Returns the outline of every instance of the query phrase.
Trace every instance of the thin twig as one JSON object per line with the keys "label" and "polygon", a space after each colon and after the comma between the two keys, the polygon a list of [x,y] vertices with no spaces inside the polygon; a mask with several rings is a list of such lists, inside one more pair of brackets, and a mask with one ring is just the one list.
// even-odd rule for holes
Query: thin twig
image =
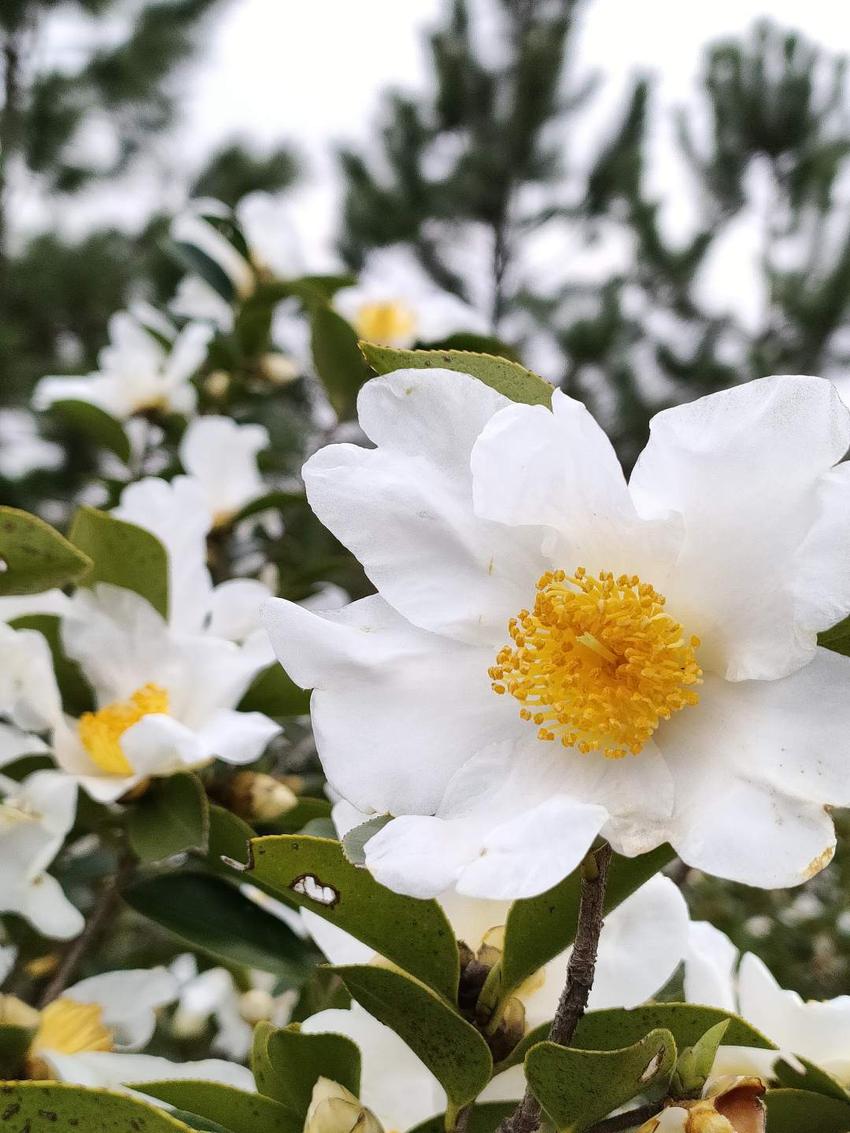
{"label": "thin twig", "polygon": [[622,1133],[622,1131],[629,1130],[641,1125],[652,1117],[659,1113],[659,1103],[654,1104],[647,1104],[624,1113],[607,1118],[593,1126],[587,1133]]}
{"label": "thin twig", "polygon": [[[586,1008],[593,982],[600,934],[603,926],[603,910],[608,870],[612,854],[611,848],[607,843],[597,851],[588,855],[582,868],[581,894],[576,935],[567,971],[566,983],[548,1037],[550,1041],[566,1046],[570,1043]],[[542,1107],[528,1087],[516,1110],[499,1125],[497,1133],[532,1133],[541,1125]]]}
{"label": "thin twig", "polygon": [[71,944],[60,963],[55,974],[43,992],[38,1007],[43,1008],[56,999],[60,997],[73,978],[80,964],[88,952],[97,942],[102,932],[107,926],[120,896],[122,886],[133,866],[132,860],[129,856],[122,860],[116,873],[103,884],[84,928],[81,933]]}

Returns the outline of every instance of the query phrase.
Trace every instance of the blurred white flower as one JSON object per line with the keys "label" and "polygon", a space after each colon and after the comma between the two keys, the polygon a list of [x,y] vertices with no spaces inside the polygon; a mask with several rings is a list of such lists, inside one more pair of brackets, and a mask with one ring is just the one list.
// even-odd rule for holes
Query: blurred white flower
{"label": "blurred white flower", "polygon": [[768,888],[799,884],[829,863],[836,839],[827,806],[850,804],[847,756],[850,749],[850,659],[818,646],[817,635],[850,612],[850,464],[840,463],[850,443],[850,415],[829,382],[807,377],[766,378],[657,414],[648,444],[627,483],[610,442],[582,404],[555,390],[550,407],[516,404],[469,376],[436,370],[405,370],[369,381],[359,395],[359,420],[374,448],[339,443],[318,451],[303,469],[311,508],[358,558],[379,594],[319,617],[281,599],[269,601],[266,619],[278,657],[293,681],[314,691],[311,705],[318,752],[332,788],[364,812],[395,816],[366,845],[366,865],[381,883],[417,897],[433,896],[452,886],[471,896],[511,899],[543,892],[576,867],[597,834],[630,857],[669,841],[688,864],[722,877]]}
{"label": "blurred white flower", "polygon": [[410,347],[417,340],[425,342],[438,341],[460,332],[487,334],[489,329],[486,319],[461,299],[437,286],[418,262],[412,250],[402,244],[373,251],[355,286],[342,289],[334,296],[333,305],[354,327],[360,338],[396,348]]}
{"label": "blurred white flower", "polygon": [[109,323],[110,343],[99,353],[99,370],[85,377],[46,376],[38,382],[33,397],[34,407],[42,411],[57,401],[71,400],[89,402],[122,421],[137,413],[156,410],[186,414],[194,410],[197,392],[190,381],[205,360],[213,329],[201,322],[191,323],[178,332],[166,322],[153,325],[144,313],[125,311],[113,315]]}
{"label": "blurred white flower", "polygon": [[184,468],[201,486],[214,527],[227,523],[247,504],[267,493],[267,488],[257,466],[257,454],[270,445],[269,433],[263,426],[254,424],[238,424],[230,418],[221,416],[202,416],[191,421],[180,442],[179,455]]}
{"label": "blurred white flower", "polygon": [[20,480],[35,471],[53,471],[63,464],[63,451],[60,446],[41,437],[32,414],[25,410],[4,408],[0,412],[0,476],[9,480]]}
{"label": "blurred white flower", "polygon": [[73,825],[76,811],[77,784],[70,776],[58,771],[42,770],[33,772],[19,783],[0,774],[0,854],[2,861],[0,872],[0,911],[17,913],[28,921],[44,936],[63,939],[75,936],[84,928],[84,918],[65,896],[59,882],[46,871],[63,845],[66,836]]}
{"label": "blurred white flower", "polygon": [[[164,968],[112,971],[84,980],[66,989],[60,997],[38,1012],[29,1009],[36,1030],[26,1059],[29,1077],[53,1079],[88,1086],[114,1087],[132,1085],[159,1079],[188,1078],[219,1082],[253,1090],[251,1073],[243,1067],[213,1059],[176,1064],[164,1058],[137,1053],[153,1038],[157,1010],[175,1001],[179,990],[176,978]],[[10,1013],[16,1002],[5,996],[6,1012]]]}
{"label": "blurred white flower", "polygon": [[[782,1057],[793,1059],[794,1055],[807,1059],[831,1074],[846,1087],[850,1085],[850,996],[844,995],[826,1001],[804,1000],[796,992],[782,988],[760,958],[747,952],[738,961],[738,951],[726,935],[706,921],[691,924],[689,950],[685,966],[685,990],[688,1001],[733,1010],[777,1045]],[[760,1051],[750,1048],[721,1046],[712,1071],[713,1075],[756,1073],[766,1077],[780,1054],[775,1051]]]}
{"label": "blurred white flower", "polygon": [[247,764],[257,759],[280,728],[263,714],[234,710],[262,664],[252,652],[215,636],[175,632],[149,603],[135,593],[101,583],[91,590],[79,590],[62,624],[63,645],[68,656],[78,662],[95,695],[97,709],[75,720],[60,718],[53,733],[56,761],[98,801],[113,801],[145,779],[203,765],[217,758],[232,764]]}

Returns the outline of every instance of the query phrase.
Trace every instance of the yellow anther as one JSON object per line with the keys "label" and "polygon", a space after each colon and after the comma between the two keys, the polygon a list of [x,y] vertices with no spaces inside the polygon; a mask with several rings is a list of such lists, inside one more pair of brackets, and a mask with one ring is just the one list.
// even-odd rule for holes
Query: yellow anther
{"label": "yellow anther", "polygon": [[70,1054],[97,1051],[113,1051],[114,1037],[112,1032],[104,1023],[101,1007],[96,1004],[79,1003],[66,997],[55,1000],[42,1010],[37,1030],[32,1040],[26,1060],[27,1075],[31,1078],[41,1079],[50,1077],[50,1071],[42,1055],[47,1052]]}
{"label": "yellow anther", "polygon": [[354,321],[358,335],[365,340],[386,345],[394,345],[408,341],[415,335],[417,321],[414,311],[401,302],[385,301],[366,302],[359,308]]}
{"label": "yellow anther", "polygon": [[502,647],[490,672],[494,692],[509,693],[521,703],[520,717],[537,725],[540,740],[556,740],[585,754],[598,750],[611,759],[639,753],[663,720],[700,699],[693,687],[701,683],[702,673],[694,655],[700,638],[683,634],[682,626],[664,611],[664,597],[635,575],[614,577],[609,571],[592,576],[580,566],[571,576],[562,571],[548,571],[539,579],[533,613],[523,609],[507,626],[514,645]]}
{"label": "yellow anther", "polygon": [[167,714],[169,710],[169,699],[167,691],[156,683],[148,683],[139,689],[127,700],[114,702],[95,712],[86,712],[80,718],[78,725],[79,737],[92,761],[107,774],[129,775],[134,772],[122,749],[120,740],[127,729],[149,714]]}

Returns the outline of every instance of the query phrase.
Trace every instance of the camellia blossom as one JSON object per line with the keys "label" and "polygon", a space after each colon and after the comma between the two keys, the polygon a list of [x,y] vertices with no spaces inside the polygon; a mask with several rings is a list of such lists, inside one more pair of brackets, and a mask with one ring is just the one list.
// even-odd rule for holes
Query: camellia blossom
{"label": "camellia blossom", "polygon": [[395,816],[365,845],[366,865],[387,886],[419,897],[435,896],[453,885],[467,895],[509,899],[541,893],[576,867],[598,834],[629,857],[669,841],[688,865],[762,888],[796,885],[826,866],[834,850],[834,828],[826,806],[850,803],[846,766],[850,735],[850,659],[818,647],[817,635],[850,611],[850,464],[839,464],[850,444],[850,415],[829,382],[803,376],[762,379],[656,415],[649,441],[628,483],[606,437],[582,404],[555,390],[551,408],[513,403],[471,376],[440,370],[405,370],[373,380],[360,392],[359,423],[375,448],[344,444],[323,448],[304,467],[308,498],[319,519],[358,557],[379,593],[334,613],[316,614],[276,599],[266,615],[278,657],[292,678],[313,692],[312,710],[317,746],[331,786],[360,810]]}
{"label": "camellia blossom", "polygon": [[400,245],[374,250],[356,285],[342,289],[334,296],[333,305],[354,327],[359,336],[368,341],[398,348],[410,347],[418,340],[425,342],[437,341],[461,332],[487,334],[489,328],[483,316],[457,296],[441,289],[432,281],[409,248]]}
{"label": "camellia blossom", "polygon": [[94,692],[97,708],[74,720],[63,718],[56,722],[53,741],[56,760],[97,801],[113,801],[150,776],[163,776],[208,763],[216,757],[233,765],[254,762],[280,727],[261,713],[234,710],[263,663],[252,651],[211,635],[174,632],[152,606],[135,592],[100,583],[90,591],[80,590],[75,596],[72,610],[62,621],[62,637],[66,654],[78,663]]}
{"label": "camellia blossom", "polygon": [[[726,935],[708,922],[695,922],[690,927],[690,944],[685,966],[685,992],[688,1000],[735,1012],[760,1031],[778,1047],[784,1057],[793,1063],[795,1055],[815,1063],[846,1087],[850,1086],[850,996],[844,995],[825,1001],[804,1001],[796,992],[782,988],[760,958],[749,952],[739,959],[738,951]],[[720,1046],[713,1072],[721,1074],[769,1071],[778,1054],[746,1048]]]}
{"label": "camellia blossom", "polygon": [[184,468],[202,487],[214,526],[219,526],[230,521],[244,506],[267,493],[267,489],[257,467],[257,454],[269,446],[269,435],[264,426],[253,424],[238,424],[230,418],[218,416],[206,416],[193,419],[180,442],[179,455]]}
{"label": "camellia blossom", "polygon": [[254,1088],[249,1070],[217,1059],[177,1064],[161,1057],[136,1053],[150,1042],[156,1026],[156,1010],[174,1002],[178,992],[177,980],[165,968],[110,971],[84,980],[64,990],[62,995],[37,1012],[12,996],[0,996],[0,1020],[32,1028],[33,1035],[25,1061],[25,1072],[29,1078],[58,1080],[88,1086],[109,1087],[177,1077],[215,1081],[250,1089]]}
{"label": "camellia blossom", "polygon": [[[167,321],[160,318],[152,328],[140,314],[127,311],[115,314],[109,321],[110,343],[99,353],[99,371],[84,377],[53,376],[41,378],[32,397],[35,408],[43,410],[60,401],[70,400],[89,402],[123,422],[134,414],[157,410],[186,414],[195,409],[196,391],[190,380],[206,358],[207,348],[213,332],[211,327],[202,323],[190,323],[178,332]],[[169,340],[167,347],[162,338]]]}

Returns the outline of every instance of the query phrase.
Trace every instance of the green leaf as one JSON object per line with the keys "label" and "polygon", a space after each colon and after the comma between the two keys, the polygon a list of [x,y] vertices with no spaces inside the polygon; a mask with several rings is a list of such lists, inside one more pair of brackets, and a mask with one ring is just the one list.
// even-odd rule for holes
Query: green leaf
{"label": "green leaf", "polygon": [[460,1016],[457,1011],[423,983],[404,973],[376,965],[347,965],[332,968],[342,979],[353,997],[372,1015],[396,1032],[432,1072],[445,1090],[452,1105],[456,1109],[474,1100],[489,1081],[492,1071],[492,1059],[488,1048],[480,1033]]}
{"label": "green leaf", "polygon": [[106,1090],[53,1082],[5,1082],[0,1089],[0,1124],[4,1133],[114,1133],[129,1133],[132,1129],[151,1133],[185,1133],[193,1128],[162,1110],[135,1097]]}
{"label": "green leaf", "polygon": [[504,358],[520,364],[521,359],[513,347],[494,336],[463,332],[459,332],[439,341],[420,342],[416,344],[416,350],[424,350],[443,353],[447,351],[471,352],[491,356]]}
{"label": "green leaf", "polygon": [[67,656],[62,645],[60,617],[45,613],[20,616],[9,623],[14,629],[30,629],[41,633],[45,638],[52,654],[54,671],[65,711],[78,718],[83,712],[95,709],[94,694],[79,665]]}
{"label": "green leaf", "polygon": [[308,309],[318,304],[327,304],[339,290],[356,284],[356,276],[343,275],[309,275],[289,280],[278,280],[268,283],[261,283],[255,293],[256,300],[271,303],[276,303],[284,299],[293,298],[300,300]]}
{"label": "green leaf", "polygon": [[850,617],[847,617],[836,625],[818,635],[818,644],[821,646],[846,656],[850,656]]}
{"label": "green leaf", "polygon": [[850,1103],[808,1091],[783,1088],[768,1091],[765,1097],[767,1109],[767,1126],[770,1133],[838,1133],[848,1133],[850,1129]]}
{"label": "green leaf", "polygon": [[184,242],[172,241],[169,246],[175,257],[190,273],[197,274],[207,283],[228,303],[233,303],[236,296],[234,284],[227,272],[211,257],[195,245]]}
{"label": "green leaf", "polygon": [[84,548],[80,550],[41,519],[24,511],[6,506],[0,506],[0,596],[33,594],[81,580],[92,567],[92,563]]}
{"label": "green leaf", "polygon": [[294,807],[271,822],[263,824],[265,833],[288,834],[304,832],[306,826],[319,820],[330,820],[331,812],[331,805],[328,799],[305,796],[300,796]]}
{"label": "green leaf", "polygon": [[696,1098],[700,1096],[713,1066],[718,1049],[729,1027],[729,1020],[725,1019],[709,1028],[694,1045],[683,1049],[679,1055],[674,1072],[670,1095],[677,1098]]}
{"label": "green leaf", "polygon": [[222,857],[240,864],[248,858],[250,840],[256,837],[256,833],[250,825],[227,809],[216,804],[210,804],[208,816],[208,839],[206,857],[210,866],[232,878],[238,878],[240,871],[221,861]]}
{"label": "green leaf", "polygon": [[[556,886],[537,897],[515,901],[511,907],[506,921],[501,969],[501,998],[509,997],[522,982],[573,943],[577,926],[581,887],[581,870],[576,870]],[[650,853],[634,858],[615,856],[611,860],[605,903],[605,913],[614,909],[675,857],[674,851],[665,844]]]}
{"label": "green leaf", "polygon": [[192,850],[206,851],[209,830],[209,804],[203,785],[196,775],[186,772],[155,780],[148,789],[130,809],[127,822],[127,830],[132,849],[142,862],[158,861],[176,854]]}
{"label": "green leaf", "polygon": [[23,1075],[24,1061],[37,1027],[37,1022],[30,1026],[7,1024],[0,1024],[0,1080],[14,1079]]}
{"label": "green leaf", "polygon": [[676,1061],[676,1045],[672,1034],[665,1030],[654,1030],[633,1045],[619,1049],[601,1051],[569,1048],[547,1041],[534,1046],[525,1058],[525,1072],[529,1087],[554,1123],[559,1133],[582,1133],[612,1112],[653,1087],[668,1082]]}
{"label": "green leaf", "polygon": [[737,1016],[717,1008],[700,1006],[684,1003],[654,1003],[632,1009],[615,1008],[590,1012],[580,1022],[573,1040],[573,1046],[590,1049],[605,1050],[616,1049],[624,1043],[634,1042],[653,1029],[666,1029],[672,1033],[680,1050],[695,1045],[713,1025],[729,1019],[729,1026],[724,1038],[725,1045],[748,1046],[760,1049],[776,1049],[774,1044],[755,1028]]}
{"label": "green leaf", "polygon": [[381,814],[369,819],[353,828],[343,837],[342,842],[343,851],[348,861],[357,866],[365,865],[365,844],[386,825],[391,821],[393,816],[389,814]]}
{"label": "green leaf", "polygon": [[190,1080],[147,1082],[135,1089],[183,1110],[221,1122],[234,1133],[302,1133],[304,1119],[273,1099],[262,1094],[250,1093],[220,1083]]}
{"label": "green leaf", "polygon": [[234,1133],[234,1131],[227,1128],[219,1123],[207,1118],[176,1107],[172,1112],[172,1116],[182,1121],[193,1130],[201,1131],[201,1133]]}
{"label": "green leaf", "polygon": [[299,986],[311,969],[309,948],[283,922],[254,903],[223,879],[196,872],[182,872],[149,878],[131,885],[123,893],[124,899],[133,909],[161,925],[193,947],[226,963],[255,968],[275,974],[290,987]]}
{"label": "green leaf", "polygon": [[282,835],[259,838],[251,843],[252,855],[248,868],[247,880],[262,882],[267,891],[278,892],[297,904],[309,909],[353,935],[454,1002],[459,979],[459,956],[454,933],[442,909],[435,900],[425,901],[397,894],[379,885],[370,874],[347,861],[340,843],[334,840],[300,835]]}
{"label": "green leaf", "polygon": [[521,365],[503,357],[456,350],[399,350],[361,341],[360,347],[366,359],[377,374],[386,374],[400,369],[417,368],[433,368],[453,370],[473,376],[512,401],[525,404],[550,406],[553,388],[547,381]]}
{"label": "green leaf", "polygon": [[281,1030],[262,1024],[256,1030],[251,1062],[258,1088],[262,1094],[275,1100],[303,1122],[317,1078],[326,1077],[343,1086],[357,1097],[360,1091],[361,1057],[359,1047],[346,1036],[331,1033],[303,1034],[297,1023]]}
{"label": "green leaf", "polygon": [[850,1103],[850,1093],[828,1072],[804,1058],[795,1055],[795,1060],[803,1069],[799,1070],[781,1058],[774,1067],[774,1076],[780,1085],[787,1087],[826,1095]]}
{"label": "green leaf", "polygon": [[309,714],[310,692],[303,690],[292,681],[279,664],[276,663],[258,673],[244,695],[239,705],[239,710],[260,712],[275,719]]}
{"label": "green leaf", "polygon": [[356,334],[348,322],[328,306],[316,305],[311,313],[311,347],[315,369],[323,384],[333,407],[341,418],[353,417],[356,407],[356,400],[359,389],[370,376],[370,371],[359,348]]}
{"label": "green leaf", "polygon": [[[466,1133],[494,1133],[501,1121],[515,1110],[517,1102],[487,1102],[473,1106],[468,1115],[465,1125]],[[445,1133],[446,1125],[444,1115],[438,1115],[412,1128],[408,1133]]]}
{"label": "green leaf", "polygon": [[168,617],[168,557],[164,545],[149,531],[88,506],[83,506],[77,512],[72,523],[70,534],[70,540],[92,560],[92,568],[85,578],[85,585],[92,586],[97,583],[108,583],[134,591],[143,597],[164,617]]}
{"label": "green leaf", "polygon": [[121,422],[99,407],[89,402],[78,400],[61,400],[52,403],[49,409],[73,429],[85,435],[96,444],[112,452],[125,464],[129,461],[131,454],[130,441]]}

